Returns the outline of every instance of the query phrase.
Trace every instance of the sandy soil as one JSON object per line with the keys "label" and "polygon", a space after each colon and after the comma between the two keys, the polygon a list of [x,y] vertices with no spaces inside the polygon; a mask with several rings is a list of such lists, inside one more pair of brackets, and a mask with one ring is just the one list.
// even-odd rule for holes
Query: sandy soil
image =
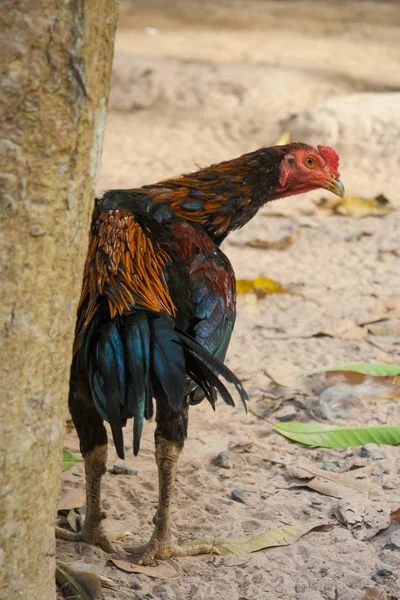
{"label": "sandy soil", "polygon": [[[137,1],[134,15],[124,3],[117,40],[113,87],[99,188],[132,187],[242,153],[274,142],[281,130],[279,121],[330,96],[363,91],[390,92],[400,87],[400,4],[371,2],[180,2],[170,3]],[[97,571],[113,580],[116,590],[104,589],[103,599],[211,600],[324,600],[399,599],[400,527],[387,516],[399,506],[400,454],[397,447],[334,450],[302,447],[281,437],[261,418],[219,404],[215,415],[205,404],[191,409],[190,435],[179,465],[176,498],[172,513],[174,534],[181,542],[204,537],[242,538],[287,524],[307,529],[317,524],[330,526],[307,534],[292,545],[246,554],[168,560],[173,577],[157,578],[118,571],[100,549],[58,542],[58,557],[64,561],[92,563]],[[346,425],[398,424],[398,389],[371,381],[351,382],[318,376],[285,388],[276,387],[269,376],[292,382],[296,375],[324,365],[366,361],[399,362],[399,308],[386,303],[399,294],[399,211],[385,217],[358,218],[320,215],[312,206],[319,193],[286,200],[264,209],[245,229],[231,236],[223,248],[232,261],[238,277],[253,278],[262,275],[274,278],[299,294],[270,295],[260,300],[251,295],[238,297],[238,318],[227,362],[243,380],[250,395],[252,411],[271,420],[316,420]],[[153,443],[153,423],[146,426],[142,452],[136,460],[131,455],[127,432],[127,464],[138,471],[137,476],[105,474],[104,505],[110,515],[106,526],[111,533],[127,532],[137,544],[150,537],[157,496]],[[379,496],[359,492],[341,499],[293,485],[301,481],[289,474],[288,464],[345,471],[366,465],[375,471],[365,479],[385,487]],[[277,240],[296,231],[300,235],[287,250],[265,250],[248,247],[249,240]],[[252,445],[232,454],[233,466],[227,470],[210,462],[221,451],[241,442]],[[83,467],[79,464],[63,475],[62,490],[83,487]],[[391,319],[372,334],[356,325],[384,316]],[[66,435],[66,446],[77,454],[79,445],[74,431]],[[245,504],[232,500],[232,490],[244,490]],[[110,465],[116,462],[115,451],[110,447]]]}

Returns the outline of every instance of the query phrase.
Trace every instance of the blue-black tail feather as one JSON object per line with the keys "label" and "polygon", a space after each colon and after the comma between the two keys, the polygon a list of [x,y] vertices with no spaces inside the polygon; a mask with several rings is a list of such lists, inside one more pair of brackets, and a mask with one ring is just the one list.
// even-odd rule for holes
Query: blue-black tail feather
{"label": "blue-black tail feather", "polygon": [[176,328],[173,319],[164,312],[154,313],[144,310],[138,310],[126,316],[117,317],[103,325],[92,326],[90,338],[92,343],[86,343],[81,349],[85,354],[83,361],[88,367],[89,382],[95,404],[102,417],[110,423],[115,446],[119,457],[124,458],[122,427],[129,418],[134,418],[133,437],[133,451],[136,456],[139,451],[144,419],[150,419],[153,413],[153,397],[159,401],[167,404],[176,411],[182,408],[189,388],[188,376],[200,387],[214,409],[217,390],[226,403],[233,406],[234,402],[231,395],[219,378],[220,375],[228,382],[234,384],[245,407],[248,397],[239,380],[231,371],[189,336]]}

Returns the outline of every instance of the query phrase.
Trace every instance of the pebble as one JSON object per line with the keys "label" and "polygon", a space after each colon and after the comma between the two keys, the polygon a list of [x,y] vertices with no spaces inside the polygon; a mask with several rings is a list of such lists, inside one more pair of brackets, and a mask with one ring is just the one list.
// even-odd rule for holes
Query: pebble
{"label": "pebble", "polygon": [[341,466],[339,462],[338,461],[335,461],[331,462],[327,462],[323,464],[322,469],[326,471],[333,472],[337,472],[337,473],[341,471]]}
{"label": "pebble", "polygon": [[386,544],[385,544],[382,549],[385,550],[396,551],[400,551],[400,546],[399,546],[396,544],[391,542]]}
{"label": "pebble", "polygon": [[393,572],[387,569],[377,569],[375,574],[381,577],[385,577],[389,576],[393,574]]}
{"label": "pebble", "polygon": [[212,464],[221,468],[230,469],[234,468],[233,467],[233,458],[231,453],[227,451],[222,451],[212,460]]}
{"label": "pebble", "polygon": [[138,471],[124,464],[113,464],[109,470],[109,473],[116,475],[123,475],[134,476],[138,475]]}
{"label": "pebble", "polygon": [[234,489],[236,490],[232,490],[231,494],[231,498],[235,501],[243,504],[247,504],[247,500],[245,495],[244,490],[240,490]]}
{"label": "pebble", "polygon": [[369,458],[373,460],[381,460],[385,458],[385,453],[384,449],[380,446],[376,444],[371,443],[361,447],[359,451],[358,450],[358,455],[362,458]]}

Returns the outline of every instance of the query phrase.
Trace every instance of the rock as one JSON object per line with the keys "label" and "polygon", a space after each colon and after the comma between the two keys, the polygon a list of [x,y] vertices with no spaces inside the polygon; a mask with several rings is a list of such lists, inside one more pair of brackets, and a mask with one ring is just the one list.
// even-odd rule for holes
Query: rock
{"label": "rock", "polygon": [[341,472],[342,467],[338,461],[333,461],[331,462],[327,462],[323,464],[322,469],[326,471],[333,472]]}
{"label": "rock", "polygon": [[227,451],[222,451],[212,460],[212,464],[221,468],[230,469],[234,468],[233,467],[233,457],[231,453]]}
{"label": "rock", "polygon": [[243,504],[247,504],[247,500],[245,495],[244,490],[233,490],[231,493],[231,498],[235,501]]}
{"label": "rock", "polygon": [[361,447],[358,453],[361,458],[369,458],[373,460],[381,460],[385,458],[385,451],[383,447],[373,443],[371,443]]}
{"label": "rock", "polygon": [[397,545],[397,544],[390,542],[391,543],[387,543],[381,548],[384,550],[396,551],[400,551],[400,546]]}
{"label": "rock", "polygon": [[387,577],[393,574],[393,572],[387,569],[383,568],[381,569],[377,569],[376,571],[376,575],[380,577]]}
{"label": "rock", "polygon": [[[339,170],[348,195],[360,195],[371,198],[383,193],[391,201],[399,207],[400,199],[396,178],[400,156],[400,147],[398,143],[400,136],[400,93],[364,93],[333,97],[317,105],[282,122],[282,130],[290,131],[294,140],[301,140],[312,144],[321,143],[331,146],[338,152],[341,162]],[[369,176],[373,171],[373,177]]]}
{"label": "rock", "polygon": [[124,464],[115,464],[111,466],[111,468],[107,471],[112,474],[117,475],[121,475],[136,476],[138,473],[138,471]]}

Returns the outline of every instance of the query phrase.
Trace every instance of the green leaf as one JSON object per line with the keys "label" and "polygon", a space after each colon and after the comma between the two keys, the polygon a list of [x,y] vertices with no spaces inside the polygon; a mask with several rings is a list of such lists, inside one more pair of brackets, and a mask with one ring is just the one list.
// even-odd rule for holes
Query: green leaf
{"label": "green leaf", "polygon": [[349,363],[349,364],[330,366],[323,367],[306,373],[305,376],[323,372],[342,371],[348,371],[360,373],[372,377],[391,377],[400,375],[400,365],[396,365],[384,363]]}
{"label": "green leaf", "polygon": [[207,544],[211,544],[218,549],[221,555],[225,555],[231,553],[250,553],[259,551],[266,548],[290,545],[307,533],[313,530],[323,527],[325,524],[318,523],[304,528],[292,526],[284,526],[262,532],[254,535],[246,540],[216,539],[218,540],[208,539],[194,540],[187,545]]}
{"label": "green leaf", "polygon": [[307,423],[289,422],[287,423],[279,423],[273,425],[275,430],[282,435],[292,440],[306,445],[327,447],[330,448],[339,448],[360,446],[370,443],[393,445],[400,444],[400,427],[392,426],[379,426],[352,428],[337,427],[318,423]]}
{"label": "green leaf", "polygon": [[63,472],[69,469],[74,466],[74,464],[80,459],[78,459],[70,452],[66,449],[64,447],[63,451],[62,468]]}

